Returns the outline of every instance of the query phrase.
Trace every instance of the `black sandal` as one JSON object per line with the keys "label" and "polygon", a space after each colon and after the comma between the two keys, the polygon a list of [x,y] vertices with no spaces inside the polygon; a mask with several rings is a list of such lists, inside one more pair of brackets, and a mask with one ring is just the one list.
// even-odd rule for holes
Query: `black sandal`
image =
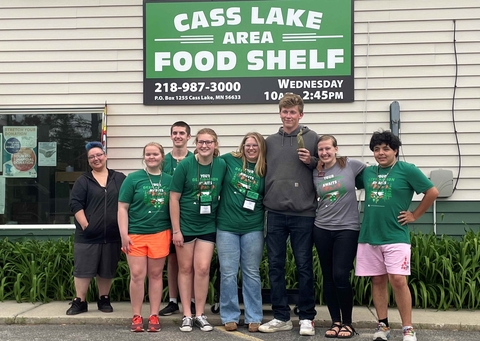
{"label": "black sandal", "polygon": [[[339,323],[332,323],[331,327],[326,331],[325,336],[327,338],[337,338],[338,334],[341,330],[343,326]],[[328,334],[326,333],[330,331],[336,333],[334,334]]]}
{"label": "black sandal", "polygon": [[[353,327],[352,325],[343,325],[342,327],[337,334],[337,338],[342,339],[352,338],[354,334],[359,335]],[[344,333],[346,335],[340,335],[340,333]]]}

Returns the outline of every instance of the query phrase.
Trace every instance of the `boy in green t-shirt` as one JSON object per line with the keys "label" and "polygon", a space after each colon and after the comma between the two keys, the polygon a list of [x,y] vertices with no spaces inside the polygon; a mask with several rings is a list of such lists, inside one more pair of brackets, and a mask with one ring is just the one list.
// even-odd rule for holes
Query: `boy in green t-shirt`
{"label": "boy in green t-shirt", "polygon": [[[187,149],[187,144],[191,137],[191,128],[185,121],[177,121],[170,127],[170,136],[173,146],[172,151],[166,155],[162,165],[163,172],[172,176],[178,164],[184,159],[194,154]],[[159,316],[169,316],[179,311],[178,298],[178,265],[175,247],[172,242],[171,244],[167,264],[167,272],[169,296],[169,304],[159,311]],[[191,310],[195,311],[195,304],[193,300],[191,306]]]}
{"label": "boy in green t-shirt", "polygon": [[[403,325],[403,341],[417,341],[416,334],[412,325],[412,307],[411,296],[406,277],[410,274],[410,261],[411,253],[409,229],[407,224],[416,221],[428,209],[438,196],[438,191],[431,182],[415,165],[397,160],[401,140],[390,131],[374,132],[370,142],[370,148],[373,152],[378,165],[365,168],[357,188],[365,188],[365,201],[364,216],[360,232],[355,272],[357,276],[371,276],[372,284],[373,300],[378,319],[378,325],[373,337],[374,341],[386,341],[390,335],[390,328],[388,322],[388,298],[387,285],[390,281]],[[414,192],[425,194],[417,208],[412,213],[408,209],[411,203]]]}

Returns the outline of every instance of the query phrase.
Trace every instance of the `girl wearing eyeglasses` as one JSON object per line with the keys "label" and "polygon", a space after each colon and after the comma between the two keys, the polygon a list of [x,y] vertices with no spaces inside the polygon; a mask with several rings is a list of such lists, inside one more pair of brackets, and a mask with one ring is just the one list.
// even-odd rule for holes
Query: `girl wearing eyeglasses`
{"label": "girl wearing eyeglasses", "polygon": [[[194,324],[203,331],[210,331],[214,329],[208,322],[204,312],[209,282],[210,265],[216,238],[216,215],[219,204],[219,197],[226,169],[225,160],[217,158],[219,154],[217,133],[209,128],[204,128],[197,132],[195,140],[196,147],[194,157],[186,158],[179,163],[174,173],[170,193],[170,215],[172,224],[173,242],[176,247],[177,258],[179,267],[178,280],[179,289],[184,315],[180,331],[188,332],[192,330]],[[192,288],[192,277],[195,295],[196,317],[192,316],[190,307]]]}
{"label": "girl wearing eyeglasses", "polygon": [[76,295],[66,313],[68,316],[88,312],[88,305],[86,297],[91,279],[96,277],[99,294],[99,299],[97,303],[98,310],[105,312],[113,312],[113,308],[110,303],[109,293],[112,281],[115,276],[117,265],[120,258],[120,249],[121,245],[117,219],[117,206],[119,190],[125,178],[125,174],[106,168],[107,157],[102,143],[95,141],[86,144],[87,157],[91,170],[84,173],[76,180],[72,190],[70,201],[70,208],[75,217],[74,222],[76,227],[74,241],[74,280]]}
{"label": "girl wearing eyeglasses", "polygon": [[240,309],[238,299],[237,273],[240,263],[242,274],[242,292],[245,309],[245,321],[250,332],[257,332],[263,318],[261,294],[260,263],[262,258],[264,245],[264,212],[263,199],[265,183],[266,164],[265,160],[266,148],[265,140],[261,134],[252,132],[245,135],[237,151],[222,155],[227,165],[227,170],[222,189],[220,206],[217,217],[217,247],[220,264],[220,313],[221,319],[227,331],[236,331],[240,316]]}

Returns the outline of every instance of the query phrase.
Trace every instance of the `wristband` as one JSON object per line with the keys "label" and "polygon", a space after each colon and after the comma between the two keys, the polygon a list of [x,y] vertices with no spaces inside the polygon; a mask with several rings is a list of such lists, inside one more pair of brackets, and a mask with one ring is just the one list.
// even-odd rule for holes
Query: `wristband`
{"label": "wristband", "polygon": [[180,230],[176,230],[178,231],[175,231],[171,234],[176,234],[180,232]]}

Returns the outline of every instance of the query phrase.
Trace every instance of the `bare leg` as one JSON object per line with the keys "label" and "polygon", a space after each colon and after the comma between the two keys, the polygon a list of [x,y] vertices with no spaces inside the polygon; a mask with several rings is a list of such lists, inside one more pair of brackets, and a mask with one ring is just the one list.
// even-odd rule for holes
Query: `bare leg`
{"label": "bare leg", "polygon": [[86,300],[86,296],[91,279],[92,278],[82,278],[74,277],[74,282],[76,293],[76,297],[80,298],[82,302]]}
{"label": "bare leg", "polygon": [[168,257],[167,268],[168,280],[168,284],[169,298],[178,298],[178,274],[179,270],[178,266],[177,257],[176,253],[170,253]]}
{"label": "bare leg", "polygon": [[388,317],[388,291],[387,289],[388,277],[387,273],[386,275],[374,276],[371,277],[372,283],[372,287],[373,301],[376,311],[378,320],[384,319]]}
{"label": "bare leg", "polygon": [[99,296],[109,295],[110,288],[113,280],[109,278],[103,278],[99,276],[96,276],[97,284],[99,292]]}
{"label": "bare leg", "polygon": [[214,243],[207,242],[200,240],[195,241],[194,258],[194,286],[195,298],[196,316],[201,316],[204,312],[207,295],[208,291],[209,283],[210,265],[213,253],[214,247]]}
{"label": "bare leg", "polygon": [[150,315],[157,315],[160,307],[162,293],[163,289],[163,270],[165,262],[165,257],[156,259],[148,258],[147,261],[147,270],[149,287],[148,290],[149,294],[150,310]]}
{"label": "bare leg", "polygon": [[142,304],[144,299],[145,291],[144,287],[144,283],[147,271],[147,256],[141,257],[131,256],[127,255],[127,260],[129,265],[131,278],[130,283],[130,300],[131,302],[133,315],[141,315]]}
{"label": "bare leg", "polygon": [[192,316],[190,305],[191,300],[193,273],[193,254],[195,242],[186,244],[182,246],[177,246],[176,248],[178,265],[179,269],[178,274],[178,286],[180,294],[184,316]]}
{"label": "bare leg", "polygon": [[394,275],[390,274],[388,277],[395,295],[395,298],[402,322],[402,326],[412,326],[412,305],[411,294],[407,283],[406,276],[402,275]]}

